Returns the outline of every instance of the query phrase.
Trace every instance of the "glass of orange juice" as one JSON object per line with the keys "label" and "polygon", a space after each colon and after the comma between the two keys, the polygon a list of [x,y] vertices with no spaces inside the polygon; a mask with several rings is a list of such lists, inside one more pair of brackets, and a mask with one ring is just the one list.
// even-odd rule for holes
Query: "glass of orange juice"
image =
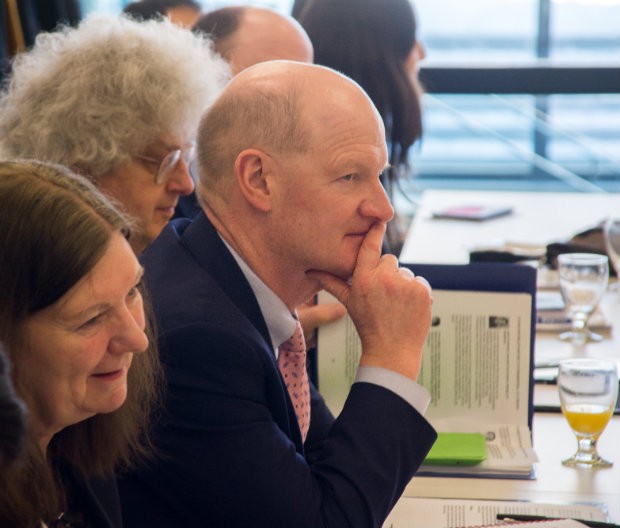
{"label": "glass of orange juice", "polygon": [[618,394],[618,373],[616,363],[610,360],[580,358],[560,361],[558,377],[558,387],[562,411],[570,426],[577,438],[578,448],[576,453],[571,457],[562,461],[563,465],[571,467],[609,467],[613,463],[601,458],[597,451],[596,443],[613,414]]}

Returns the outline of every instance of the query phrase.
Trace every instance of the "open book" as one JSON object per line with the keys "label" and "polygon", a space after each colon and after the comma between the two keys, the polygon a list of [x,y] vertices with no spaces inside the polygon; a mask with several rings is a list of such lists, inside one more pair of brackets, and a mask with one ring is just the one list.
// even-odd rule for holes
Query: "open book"
{"label": "open book", "polygon": [[[531,441],[532,387],[533,301],[536,283],[535,269],[505,264],[477,264],[468,266],[411,266],[415,272],[425,276],[433,286],[433,321],[425,347],[419,381],[431,394],[432,401],[425,415],[438,432],[464,432],[485,434],[487,439],[487,455],[484,461],[475,465],[423,465],[418,474],[443,474],[469,476],[490,476],[508,478],[533,478],[536,458]],[[361,351],[361,344],[351,319],[346,318],[321,328],[318,339],[318,378],[320,391],[333,413],[340,412],[355,376]],[[447,282],[455,289],[439,289],[444,276],[452,278]],[[461,290],[457,287],[475,288],[478,283],[481,288]],[[319,303],[329,295],[320,293]],[[498,287],[513,291],[497,291]]]}

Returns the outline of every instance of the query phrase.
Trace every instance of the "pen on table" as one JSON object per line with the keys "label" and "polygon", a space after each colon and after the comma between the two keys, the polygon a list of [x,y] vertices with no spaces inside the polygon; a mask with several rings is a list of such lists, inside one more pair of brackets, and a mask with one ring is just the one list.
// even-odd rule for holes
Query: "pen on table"
{"label": "pen on table", "polygon": [[[532,515],[501,513],[497,513],[496,519],[510,522],[511,521],[516,521],[520,522],[527,521],[542,521],[561,520],[561,517],[549,517],[537,515]],[[620,525],[600,521],[596,521],[577,519],[573,519],[587,526],[594,528],[620,528]]]}

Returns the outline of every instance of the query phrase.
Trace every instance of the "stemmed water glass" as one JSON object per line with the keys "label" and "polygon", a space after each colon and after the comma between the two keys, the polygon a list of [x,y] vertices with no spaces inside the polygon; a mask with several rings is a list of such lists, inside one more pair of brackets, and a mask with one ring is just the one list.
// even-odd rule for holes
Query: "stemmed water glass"
{"label": "stemmed water glass", "polygon": [[558,255],[558,266],[560,287],[563,298],[571,317],[571,330],[560,334],[560,340],[571,340],[574,344],[583,345],[587,340],[598,341],[604,339],[601,335],[591,332],[587,327],[588,319],[597,306],[608,284],[609,269],[607,256],[598,254],[584,253],[567,253]]}
{"label": "stemmed water glass", "polygon": [[606,251],[608,255],[610,263],[614,270],[615,270],[618,281],[615,285],[616,289],[620,283],[620,217],[609,216],[606,220],[604,226],[604,238]]}
{"label": "stemmed water glass", "polygon": [[612,463],[600,457],[597,451],[596,443],[613,414],[618,393],[618,375],[615,361],[584,358],[564,360],[560,362],[557,381],[562,411],[570,426],[577,438],[578,446],[577,452],[571,457],[562,461],[563,465],[571,467],[610,467]]}

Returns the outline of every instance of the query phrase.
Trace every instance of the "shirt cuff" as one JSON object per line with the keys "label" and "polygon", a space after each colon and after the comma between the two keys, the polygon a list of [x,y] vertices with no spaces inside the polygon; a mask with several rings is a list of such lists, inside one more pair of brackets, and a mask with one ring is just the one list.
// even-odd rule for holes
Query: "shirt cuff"
{"label": "shirt cuff", "polygon": [[422,416],[426,411],[431,399],[430,394],[426,389],[416,382],[394,371],[379,367],[364,366],[358,368],[357,374],[355,382],[364,382],[371,383],[386,388],[402,398],[418,411]]}

